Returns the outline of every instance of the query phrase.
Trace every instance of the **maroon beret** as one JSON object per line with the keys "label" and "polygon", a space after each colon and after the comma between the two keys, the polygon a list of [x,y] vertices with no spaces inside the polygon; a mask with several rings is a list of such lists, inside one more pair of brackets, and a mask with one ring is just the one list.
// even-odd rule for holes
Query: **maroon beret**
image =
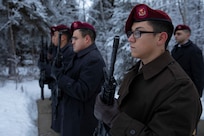
{"label": "maroon beret", "polygon": [[51,26],[50,28],[50,32],[51,36],[54,35],[54,31],[53,30],[55,26]]}
{"label": "maroon beret", "polygon": [[180,24],[181,25],[177,25],[174,31],[174,35],[176,31],[179,30],[189,30],[187,31],[191,32],[191,30],[189,26]]}
{"label": "maroon beret", "polygon": [[65,33],[71,34],[71,31],[69,27],[65,25],[61,24],[57,26],[54,26],[50,27],[51,31],[51,35],[53,35],[55,31],[63,31]]}
{"label": "maroon beret", "polygon": [[71,28],[72,32],[77,29],[88,29],[94,32],[95,34],[95,29],[91,24],[84,22],[76,21],[71,24]]}
{"label": "maroon beret", "polygon": [[126,22],[125,30],[126,34],[128,31],[131,31],[131,29],[133,22],[149,21],[153,20],[154,21],[165,21],[171,23],[172,23],[171,19],[164,11],[151,9],[151,8],[144,4],[139,4],[135,6],[132,10]]}

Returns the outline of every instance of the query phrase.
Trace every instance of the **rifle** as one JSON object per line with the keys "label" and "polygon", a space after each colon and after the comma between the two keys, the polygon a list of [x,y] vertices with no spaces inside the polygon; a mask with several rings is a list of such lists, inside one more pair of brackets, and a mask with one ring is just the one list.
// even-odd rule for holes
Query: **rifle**
{"label": "rifle", "polygon": [[54,51],[53,52],[54,46],[52,42],[51,42],[48,48],[48,60],[51,61],[52,60]]}
{"label": "rifle", "polygon": [[113,75],[114,71],[114,66],[116,59],[117,51],[119,44],[119,36],[115,36],[114,38],[113,47],[112,53],[110,67],[109,72],[108,74],[106,70],[104,70],[105,74],[104,72],[105,81],[104,84],[102,88],[102,95],[101,99],[103,102],[104,103],[108,105],[112,105],[114,101],[114,96],[116,87],[116,83],[115,79]]}
{"label": "rifle", "polygon": [[[104,73],[105,81],[103,86],[102,87],[102,91],[101,100],[102,100],[104,104],[108,105],[112,105],[114,101],[114,98],[116,86],[116,81],[113,75],[114,71],[114,66],[116,59],[117,51],[119,44],[119,36],[115,36],[114,38],[113,47],[112,53],[110,66],[109,73],[108,73],[106,69],[104,69]],[[99,121],[98,126],[95,130],[93,136],[109,136],[108,132],[107,131],[108,128],[103,122]]]}
{"label": "rifle", "polygon": [[[57,51],[52,67],[53,69],[53,67],[60,68],[63,66],[62,59],[63,59],[63,55],[62,55],[60,47],[61,43],[61,36],[63,32],[64,31],[59,31],[58,38],[58,42]],[[53,93],[54,98],[54,102],[55,106],[54,111],[54,119],[58,118],[57,117],[57,113],[59,102],[59,100],[61,96],[61,91],[59,87],[58,86],[58,80],[56,76],[56,75],[53,74],[55,73],[51,73],[51,76],[52,74],[55,80],[55,84],[56,82],[55,87],[53,92],[54,94]]]}
{"label": "rifle", "polygon": [[[49,63],[47,61],[47,52],[48,48],[46,43],[44,48],[44,45],[43,36],[41,36],[41,49],[40,58],[40,62],[44,63],[45,64]],[[40,78],[39,82],[41,90],[41,99],[44,100],[44,88],[45,74],[45,69],[41,69],[40,72]]]}

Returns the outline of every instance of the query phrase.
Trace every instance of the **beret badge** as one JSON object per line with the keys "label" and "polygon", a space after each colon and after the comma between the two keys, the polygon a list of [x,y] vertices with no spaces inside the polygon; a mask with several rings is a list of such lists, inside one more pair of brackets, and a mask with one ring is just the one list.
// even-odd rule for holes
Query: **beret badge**
{"label": "beret badge", "polygon": [[79,24],[78,22],[74,22],[73,25],[74,28],[78,28],[79,27],[78,23]]}
{"label": "beret badge", "polygon": [[140,7],[136,9],[138,14],[138,17],[141,18],[145,18],[147,15],[147,9],[143,6],[141,7]]}

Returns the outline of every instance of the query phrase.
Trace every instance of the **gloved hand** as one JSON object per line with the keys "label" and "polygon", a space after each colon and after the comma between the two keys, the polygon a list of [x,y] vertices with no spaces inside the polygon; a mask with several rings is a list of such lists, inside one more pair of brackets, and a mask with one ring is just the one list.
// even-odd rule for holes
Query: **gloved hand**
{"label": "gloved hand", "polygon": [[96,100],[94,110],[94,114],[97,119],[104,122],[107,125],[111,128],[112,127],[112,123],[118,116],[120,112],[118,109],[118,105],[116,99],[114,99],[114,104],[112,105],[108,105],[104,104],[101,100],[101,94],[97,94],[99,95],[96,98]]}
{"label": "gloved hand", "polygon": [[63,74],[64,70],[64,67],[56,68],[58,67],[53,66],[51,69],[51,77],[55,79],[56,80],[60,78]]}
{"label": "gloved hand", "polygon": [[53,65],[58,68],[60,68],[64,66],[63,61],[63,56],[61,52],[60,51],[54,59]]}
{"label": "gloved hand", "polygon": [[38,64],[39,69],[42,70],[46,70],[47,64],[44,62],[39,61]]}

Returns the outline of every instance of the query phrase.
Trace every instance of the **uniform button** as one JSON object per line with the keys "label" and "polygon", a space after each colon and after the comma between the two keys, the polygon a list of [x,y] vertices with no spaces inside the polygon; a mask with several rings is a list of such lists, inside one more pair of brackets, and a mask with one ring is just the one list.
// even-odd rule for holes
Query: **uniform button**
{"label": "uniform button", "polygon": [[133,135],[137,132],[136,131],[132,129],[131,131],[130,129],[130,134]]}

